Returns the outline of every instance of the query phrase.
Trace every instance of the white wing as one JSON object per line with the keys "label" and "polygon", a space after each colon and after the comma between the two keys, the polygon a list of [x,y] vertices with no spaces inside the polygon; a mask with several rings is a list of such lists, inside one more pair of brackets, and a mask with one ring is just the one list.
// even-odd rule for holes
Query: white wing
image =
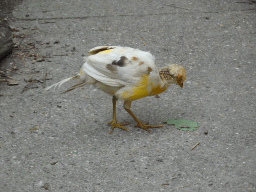
{"label": "white wing", "polygon": [[89,53],[93,55],[86,58],[86,62],[81,69],[87,74],[93,78],[107,85],[112,86],[118,87],[120,86],[124,86],[128,83],[138,82],[142,74],[148,74],[150,73],[158,75],[158,70],[155,65],[155,61],[154,57],[150,53],[131,48],[127,47],[122,47],[114,46],[110,47],[106,46],[102,46],[91,49]]}

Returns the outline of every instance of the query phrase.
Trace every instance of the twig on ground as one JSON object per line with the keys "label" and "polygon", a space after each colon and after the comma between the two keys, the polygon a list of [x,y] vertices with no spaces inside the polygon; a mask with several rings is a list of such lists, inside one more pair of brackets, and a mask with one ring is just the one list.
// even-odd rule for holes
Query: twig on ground
{"label": "twig on ground", "polygon": [[196,146],[200,144],[200,142],[197,143],[192,147],[191,148],[192,151]]}

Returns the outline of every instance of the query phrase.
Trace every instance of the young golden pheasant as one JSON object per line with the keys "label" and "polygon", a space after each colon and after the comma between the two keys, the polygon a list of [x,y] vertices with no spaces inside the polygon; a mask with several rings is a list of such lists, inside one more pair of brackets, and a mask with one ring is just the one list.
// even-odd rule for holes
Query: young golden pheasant
{"label": "young golden pheasant", "polygon": [[123,126],[129,123],[118,123],[116,117],[116,101],[120,99],[124,100],[124,108],[137,123],[137,126],[149,132],[148,128],[162,127],[164,125],[153,125],[143,124],[133,113],[130,109],[132,101],[148,96],[152,96],[164,92],[170,84],[176,84],[183,88],[183,83],[186,79],[186,75],[184,67],[172,64],[159,70],[158,69],[155,64],[155,59],[153,55],[148,52],[145,52],[140,50],[127,47],[113,46],[101,46],[93,48],[89,52],[90,56],[85,58],[86,61],[80,70],[80,73],[72,77],[63,80],[46,88],[47,90],[53,87],[60,86],[64,83],[74,78],[78,79],[77,84],[68,89],[64,93],[68,92],[76,88],[88,84],[92,84],[97,88],[113,96],[113,118],[111,122],[108,123],[112,125],[112,130],[115,128],[120,128],[129,132],[129,130]]}

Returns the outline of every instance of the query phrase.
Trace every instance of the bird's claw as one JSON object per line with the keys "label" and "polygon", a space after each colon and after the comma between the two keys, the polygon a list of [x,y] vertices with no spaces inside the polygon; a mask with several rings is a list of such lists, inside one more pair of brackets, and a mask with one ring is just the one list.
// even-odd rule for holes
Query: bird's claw
{"label": "bird's claw", "polygon": [[126,128],[122,126],[130,124],[128,123],[117,123],[114,119],[108,123],[109,125],[112,124],[112,129],[110,130],[113,130],[108,133],[112,134],[112,132],[114,129],[115,128],[119,128],[129,132],[130,131]]}

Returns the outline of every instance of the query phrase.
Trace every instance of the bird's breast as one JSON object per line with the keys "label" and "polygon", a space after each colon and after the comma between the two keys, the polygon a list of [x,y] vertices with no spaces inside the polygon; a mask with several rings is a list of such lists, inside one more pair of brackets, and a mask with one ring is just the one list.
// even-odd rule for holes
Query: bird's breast
{"label": "bird's breast", "polygon": [[156,95],[161,93],[165,91],[168,87],[168,85],[163,86],[161,87],[158,83],[158,85],[153,87],[150,93],[150,96]]}
{"label": "bird's breast", "polygon": [[121,95],[121,99],[126,100],[136,100],[147,96],[151,96],[162,93],[163,92],[167,89],[168,86],[165,86],[161,87],[160,83],[153,82],[149,77],[149,75],[145,74],[141,77],[141,81],[128,88],[123,90],[120,95]]}

